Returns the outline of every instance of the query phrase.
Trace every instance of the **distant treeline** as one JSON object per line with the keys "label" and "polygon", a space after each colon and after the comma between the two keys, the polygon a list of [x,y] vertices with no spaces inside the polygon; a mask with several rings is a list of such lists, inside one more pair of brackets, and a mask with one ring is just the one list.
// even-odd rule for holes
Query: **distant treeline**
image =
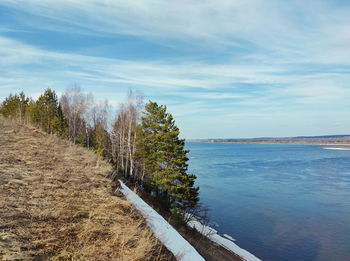
{"label": "distant treeline", "polygon": [[60,137],[94,150],[98,154],[110,161],[114,168],[110,178],[116,179],[121,176],[127,179],[157,199],[176,221],[184,220],[185,213],[195,208],[198,201],[198,187],[194,187],[195,175],[187,173],[187,156],[188,151],[184,149],[184,140],[179,138],[179,131],[171,114],[167,113],[166,106],[160,106],[155,102],[149,101],[144,107],[142,97],[131,92],[128,95],[126,101],[121,104],[111,124],[109,120],[110,107],[108,101],[100,102],[95,102],[92,94],[86,94],[78,86],[74,86],[64,92],[59,99],[54,90],[48,89],[35,100],[27,96],[22,92],[18,94],[10,95],[3,101],[0,107],[0,113],[6,117],[14,118],[26,124],[30,124],[40,128],[47,133],[54,134]]}
{"label": "distant treeline", "polygon": [[332,144],[345,145],[350,144],[350,135],[330,135],[328,136],[309,136],[311,137],[305,136],[300,137],[282,138],[258,138],[236,139],[204,139],[190,140],[193,142],[199,142],[222,143],[263,143],[270,144],[268,143],[277,144]]}

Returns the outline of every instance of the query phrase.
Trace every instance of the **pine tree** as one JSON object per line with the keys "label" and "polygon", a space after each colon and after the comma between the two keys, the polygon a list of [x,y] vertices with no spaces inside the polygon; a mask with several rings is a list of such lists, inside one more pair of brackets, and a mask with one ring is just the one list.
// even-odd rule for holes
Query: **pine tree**
{"label": "pine tree", "polygon": [[66,118],[64,117],[61,105],[59,104],[57,108],[57,112],[55,117],[54,118],[51,123],[52,125],[53,132],[59,137],[64,139],[68,139],[69,138],[68,131],[68,122]]}
{"label": "pine tree", "polygon": [[9,97],[6,97],[0,107],[0,113],[4,115],[6,117],[10,117],[20,119],[22,122],[25,118],[25,116],[29,100],[22,91],[19,95],[15,94],[16,95],[9,95]]}
{"label": "pine tree", "polygon": [[188,150],[184,150],[185,144],[184,139],[179,138],[180,131],[176,125],[172,115],[166,112],[166,106],[160,106],[155,102],[150,102],[145,106],[145,110],[139,131],[140,137],[138,144],[138,156],[142,159],[144,175],[146,179],[151,185],[157,196],[163,199],[168,207],[172,209],[179,209],[183,212],[188,208],[194,208],[198,200],[198,187],[194,187],[195,175],[186,173],[188,168],[187,157]]}
{"label": "pine tree", "polygon": [[92,143],[94,150],[99,156],[103,157],[107,157],[107,155],[110,145],[109,143],[110,139],[108,131],[107,131],[103,125],[103,124],[98,123],[92,131],[92,135],[91,133],[92,139]]}
{"label": "pine tree", "polygon": [[53,133],[57,134],[61,138],[68,138],[68,123],[66,119],[63,114],[62,108],[58,101],[58,98],[54,90],[48,89],[35,101],[31,100],[28,105],[28,111],[30,118],[31,122],[38,126],[43,130],[51,134]]}
{"label": "pine tree", "polygon": [[54,118],[58,116],[58,99],[56,94],[53,90],[49,89],[47,89],[43,94],[39,96],[38,100],[35,103],[35,104],[31,106],[31,116],[32,122],[36,124],[42,128],[45,131],[49,133],[53,133],[53,127],[52,125]]}

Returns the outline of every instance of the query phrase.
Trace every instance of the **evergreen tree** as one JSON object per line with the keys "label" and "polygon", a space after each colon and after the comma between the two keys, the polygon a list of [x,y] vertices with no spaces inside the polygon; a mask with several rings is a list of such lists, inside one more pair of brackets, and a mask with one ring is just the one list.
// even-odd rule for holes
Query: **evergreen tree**
{"label": "evergreen tree", "polygon": [[63,114],[62,108],[58,101],[58,98],[54,90],[48,89],[35,101],[30,100],[28,107],[28,111],[30,116],[31,122],[35,124],[45,131],[49,133],[53,133],[57,134],[60,138],[68,138],[68,123]]}
{"label": "evergreen tree", "polygon": [[100,156],[105,158],[106,157],[107,157],[108,150],[110,146],[110,139],[108,131],[105,128],[102,124],[97,124],[92,132],[91,136],[92,140],[92,144],[95,152]]}
{"label": "evergreen tree", "polygon": [[23,91],[19,93],[19,108],[18,108],[20,120],[23,121],[24,121],[26,116],[28,104],[29,104],[29,98],[25,96],[24,92]]}
{"label": "evergreen tree", "polygon": [[41,111],[37,103],[32,99],[30,99],[28,106],[28,112],[29,118],[31,123],[39,127],[40,126],[41,118]]}
{"label": "evergreen tree", "polygon": [[22,91],[19,95],[15,94],[15,95],[10,94],[8,98],[7,96],[1,105],[0,109],[0,113],[7,117],[18,118],[16,119],[24,120],[29,100]]}
{"label": "evergreen tree", "polygon": [[36,112],[39,114],[40,120],[40,124],[43,130],[49,133],[52,133],[53,131],[52,125],[54,118],[58,116],[58,99],[56,94],[53,90],[49,89],[46,89],[44,93],[40,96],[36,102],[38,111]]}
{"label": "evergreen tree", "polygon": [[195,175],[186,173],[188,167],[187,163],[188,159],[186,155],[189,151],[184,149],[185,144],[184,139],[179,139],[179,130],[174,121],[172,115],[166,112],[166,106],[158,106],[158,104],[150,101],[145,107],[145,110],[139,130],[138,155],[142,161],[144,174],[158,197],[162,198],[172,210],[180,210],[183,214],[185,209],[195,207],[198,200],[198,187],[194,187]]}
{"label": "evergreen tree", "polygon": [[56,115],[52,121],[52,127],[53,131],[57,136],[61,138],[67,139],[69,138],[68,129],[68,122],[66,118],[64,117],[61,105],[59,104],[57,108],[57,112]]}

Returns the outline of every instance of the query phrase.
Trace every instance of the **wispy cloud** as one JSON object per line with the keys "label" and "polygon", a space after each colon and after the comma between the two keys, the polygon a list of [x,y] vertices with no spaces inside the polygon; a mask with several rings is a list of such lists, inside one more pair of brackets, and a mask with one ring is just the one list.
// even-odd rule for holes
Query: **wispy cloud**
{"label": "wispy cloud", "polygon": [[[85,1],[69,0],[57,1],[41,0],[33,2],[21,0],[17,1],[5,0],[2,4],[18,9],[34,16],[33,22],[25,21],[34,27],[55,30],[69,30],[69,24],[75,32],[98,34],[126,34],[153,38],[154,42],[164,39],[173,39],[196,45],[206,44],[217,47],[224,45],[234,47],[252,44],[257,47],[256,51],[258,55],[260,50],[271,55],[274,51],[277,61],[281,58],[303,61],[316,59],[321,49],[326,53],[348,47],[349,39],[347,32],[350,25],[348,17],[350,6],[338,5],[328,1],[293,1],[287,4],[282,1],[273,0],[268,2],[259,0],[239,1],[215,0],[199,1],[184,1],[166,2],[158,0],[146,1]],[[45,24],[42,18],[49,19]],[[346,60],[338,57],[342,62]]]}
{"label": "wispy cloud", "polygon": [[[281,133],[286,130],[287,122],[278,127],[278,122],[288,118],[298,126],[298,115],[314,115],[317,107],[320,115],[311,119],[316,124],[317,118],[326,112],[332,122],[344,122],[342,111],[349,109],[350,55],[349,19],[350,5],[324,1],[297,1],[288,2],[273,0],[268,2],[260,0],[238,1],[219,0],[166,2],[158,0],[142,1],[91,1],[65,0],[52,2],[48,0],[30,1],[2,0],[0,6],[14,11],[0,31],[0,97],[5,97],[8,93],[26,89],[35,94],[47,86],[60,91],[74,83],[78,83],[101,98],[108,98],[117,102],[126,90],[131,88],[142,91],[150,98],[169,104],[169,108],[175,113],[187,136],[196,136],[186,124],[196,118],[201,121],[204,129],[206,120],[225,124],[225,133],[229,133],[227,128],[235,129],[235,123],[226,123],[225,119],[242,120],[245,127],[254,128],[254,122],[267,121],[266,132],[275,128]],[[68,33],[79,39],[79,35],[90,36],[90,50],[78,41],[72,42],[72,48],[61,49],[48,41],[41,41],[35,35],[45,36],[45,32]],[[122,40],[121,36],[131,36],[133,41],[138,43],[135,55],[117,55],[128,49],[129,42]],[[159,52],[161,45],[172,51],[172,55]],[[214,135],[204,131],[202,136],[223,136],[221,132]],[[149,58],[138,58],[146,51],[150,53]],[[104,50],[103,55],[90,51],[94,49]],[[339,132],[350,125],[339,124]],[[242,131],[232,135],[241,136],[246,132]],[[143,45],[138,42],[143,40],[147,45]],[[27,37],[34,32],[32,38]]]}

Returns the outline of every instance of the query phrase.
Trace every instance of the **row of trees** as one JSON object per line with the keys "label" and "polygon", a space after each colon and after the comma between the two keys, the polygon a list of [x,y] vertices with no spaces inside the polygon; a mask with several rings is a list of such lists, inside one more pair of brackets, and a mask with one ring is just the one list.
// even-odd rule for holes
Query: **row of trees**
{"label": "row of trees", "polygon": [[166,106],[160,106],[155,102],[150,102],[143,106],[143,100],[141,95],[129,92],[126,101],[120,105],[114,120],[110,121],[109,113],[110,107],[107,101],[96,103],[91,94],[86,94],[78,86],[74,86],[61,95],[60,100],[52,89],[47,89],[36,101],[22,93],[8,96],[0,105],[0,113],[7,117],[16,118],[22,122],[32,124],[51,134],[55,134],[60,137],[71,140],[74,144],[80,144],[93,150],[110,161],[114,167],[112,178],[117,179],[120,175],[136,184],[162,202],[163,207],[177,217],[184,217],[185,213],[195,208],[198,201],[198,188],[194,186],[196,176],[187,173],[187,152],[184,140],[179,138],[179,131],[171,114],[167,112]]}
{"label": "row of trees", "polygon": [[35,101],[31,98],[27,97],[23,92],[14,95],[10,94],[3,102],[0,108],[0,113],[7,117],[15,118],[23,123],[31,123],[45,131],[51,134],[54,133],[61,137],[66,137],[65,130],[66,132],[66,122],[60,105],[56,93],[50,89],[48,89]]}

